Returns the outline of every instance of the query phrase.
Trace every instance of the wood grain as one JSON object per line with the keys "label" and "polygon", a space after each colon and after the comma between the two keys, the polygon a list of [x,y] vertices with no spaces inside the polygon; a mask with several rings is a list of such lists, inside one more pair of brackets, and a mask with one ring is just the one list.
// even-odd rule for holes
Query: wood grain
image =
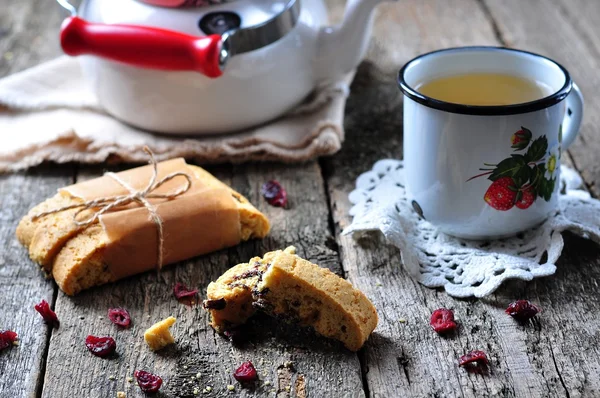
{"label": "wood grain", "polygon": [[[422,397],[531,397],[598,396],[597,322],[585,316],[584,311],[598,312],[597,297],[598,259],[598,246],[568,234],[566,247],[555,276],[528,283],[514,282],[506,284],[494,295],[484,300],[455,300],[440,291],[427,289],[414,282],[402,267],[398,251],[386,245],[380,238],[371,236],[357,240],[337,235],[341,258],[348,278],[374,300],[381,317],[380,325],[362,353],[361,362],[371,397],[401,396]],[[380,14],[368,60],[358,71],[347,106],[346,127],[347,140],[342,151],[324,164],[336,235],[350,222],[348,196],[356,176],[370,168],[376,160],[386,157],[400,158],[402,154],[401,99],[394,82],[398,67],[417,54],[447,46],[478,44],[498,45],[503,35],[508,44],[531,38],[531,46],[543,39],[555,45],[554,52],[560,55],[566,45],[558,46],[550,31],[572,31],[566,19],[547,21],[541,2],[488,2],[491,9],[497,8],[513,36],[504,33],[501,20],[496,27],[496,13],[491,13],[487,5],[472,1],[453,1],[451,7],[440,1],[414,1],[391,6]],[[431,312],[440,307],[453,308],[461,325],[456,337],[440,338],[430,330],[428,323]],[[502,312],[511,301],[521,298],[530,299],[545,308],[542,317],[521,327]],[[470,374],[457,367],[457,357],[474,348],[486,351],[491,361],[490,374],[486,376]],[[546,24],[546,31],[534,33]],[[391,19],[397,23],[392,25],[385,23]],[[581,53],[579,58],[590,57]]]}
{"label": "wood grain", "polygon": [[[56,57],[60,52],[58,34],[61,22],[67,15],[66,11],[61,8],[56,2],[44,0],[1,0],[0,5],[0,76],[4,76],[38,64]],[[78,4],[78,0],[71,3]]]}
{"label": "wood grain", "polygon": [[[594,244],[567,234],[566,246],[555,276],[526,283],[521,281],[508,283],[486,300],[454,300],[441,291],[427,289],[414,282],[402,267],[399,252],[375,236],[356,240],[338,234],[350,222],[348,197],[357,176],[382,157],[401,157],[402,134],[401,96],[395,84],[395,73],[401,64],[419,53],[455,45],[502,43],[543,53],[566,65],[586,96],[586,115],[582,133],[569,152],[593,193],[599,195],[600,171],[596,157],[600,147],[599,126],[600,3],[582,0],[520,1],[432,0],[405,0],[380,6],[368,58],[359,69],[346,110],[346,142],[341,153],[318,163],[289,166],[267,164],[210,168],[219,177],[233,186],[268,214],[275,227],[270,237],[169,267],[159,275],[150,273],[86,292],[72,299],[59,292],[55,306],[63,324],[51,336],[31,306],[43,298],[52,302],[55,285],[43,279],[14,238],[14,226],[30,207],[72,180],[74,166],[45,166],[26,173],[0,177],[0,286],[6,287],[0,298],[0,327],[18,330],[23,344],[0,353],[0,396],[109,397],[126,390],[128,397],[144,396],[128,379],[137,368],[155,371],[166,379],[161,396],[170,397],[202,396],[395,397],[600,397],[599,308],[600,252]],[[259,315],[247,328],[249,342],[237,348],[213,333],[204,310],[175,302],[171,289],[176,280],[199,288],[203,295],[208,284],[232,264],[289,244],[297,245],[299,253],[346,276],[376,303],[381,323],[365,349],[358,356],[311,334]],[[54,2],[43,0],[3,0],[0,9],[0,77],[58,55],[57,29],[65,14]],[[143,343],[143,329],[171,314],[179,318],[173,329],[178,345],[152,354]],[[440,338],[428,329],[429,314],[438,307],[453,308],[461,325],[456,337]],[[545,311],[534,321],[521,327],[503,313],[506,304],[517,298],[527,298],[541,305]],[[83,344],[86,334],[111,334],[118,342],[118,356],[107,361],[90,356]],[[289,191],[291,202],[288,210],[273,208],[260,199],[259,186],[271,177],[280,180]],[[456,366],[457,357],[472,349],[485,349],[492,362],[489,376],[468,374]],[[253,360],[262,379],[255,389],[241,389],[230,374],[243,360]],[[107,321],[106,310],[115,305],[130,309],[134,325],[130,330],[119,330]],[[328,0],[335,21],[342,15],[344,0]],[[85,167],[78,179],[100,175],[103,167]],[[235,385],[235,392],[227,391],[228,384]]]}
{"label": "wood grain", "polygon": [[0,351],[0,397],[24,397],[35,396],[37,390],[41,391],[46,352],[50,331],[33,307],[43,299],[52,304],[56,288],[30,260],[26,249],[21,246],[15,237],[15,229],[22,216],[26,214],[30,207],[47,197],[54,195],[56,189],[72,182],[73,167],[63,166],[52,168],[40,168],[24,173],[0,177],[0,330],[7,329],[18,332],[21,345]]}
{"label": "wood grain", "polygon": [[[32,397],[41,393],[44,376],[45,360],[50,335],[50,331],[32,306],[44,299],[53,305],[57,287],[44,277],[37,267],[30,261],[26,250],[20,246],[14,235],[16,226],[21,217],[34,205],[55,193],[56,189],[72,182],[75,170],[73,165],[36,168],[28,172],[0,177],[0,261],[0,285],[2,289],[0,296],[0,329],[13,329],[20,335],[20,346],[0,352],[0,397]],[[53,2],[37,1],[2,0],[0,7],[0,77],[34,65],[39,62],[55,57],[58,52],[57,29],[65,15]]]}
{"label": "wood grain", "polygon": [[[600,168],[596,154],[600,150],[599,123],[600,98],[597,93],[600,89],[600,78],[598,74],[600,63],[598,19],[600,8],[599,2],[574,1],[530,2],[506,1],[499,8],[497,2],[488,1],[491,16],[497,21],[499,33],[514,46],[541,53],[555,59],[566,67],[580,87],[586,100],[584,121],[578,138],[569,150],[573,162],[584,178],[588,187],[597,198],[599,194]],[[586,314],[598,312],[598,270],[600,250],[596,246],[573,237],[567,243],[565,254],[561,259],[556,277],[535,283],[534,290],[540,299],[547,302],[548,310],[544,319],[548,322],[548,332],[541,335],[541,342],[545,341],[547,346],[545,350],[533,353],[531,361],[554,364],[557,389],[572,397],[600,396],[600,356],[598,332],[600,328],[595,316],[591,318]]]}
{"label": "wood grain", "polygon": [[[231,266],[267,251],[295,245],[302,256],[341,272],[337,253],[328,247],[333,240],[329,230],[327,204],[319,167],[316,161],[299,166],[257,165],[214,168],[215,174],[247,197],[269,216],[274,229],[266,240],[248,242],[233,248],[171,266],[159,274],[149,273],[84,292],[73,298],[59,292],[56,308],[62,316],[63,327],[54,334],[50,343],[46,379],[42,397],[67,396],[106,397],[115,396],[117,391],[127,391],[128,397],[143,396],[136,384],[127,381],[135,369],[144,369],[161,375],[165,381],[162,396],[175,397],[194,396],[194,388],[203,396],[273,396],[284,397],[300,395],[313,396],[364,396],[358,357],[338,345],[263,316],[253,320],[245,331],[251,338],[243,347],[236,347],[215,333],[209,325],[207,313],[199,306],[190,307],[175,301],[171,288],[177,281],[199,288],[203,297],[207,285]],[[178,344],[153,354],[143,342],[143,331],[152,324],[171,315],[179,319],[172,329]],[[106,360],[90,356],[83,343],[87,334],[110,335],[116,339],[118,357]],[[287,188],[291,199],[287,209],[270,207],[261,197],[259,191],[262,184],[274,177]],[[261,381],[254,390],[242,389],[232,376],[233,370],[246,360],[252,360],[259,372]],[[134,326],[129,330],[117,330],[106,318],[106,309],[117,306],[127,308],[131,313]],[[80,178],[98,175],[92,170],[86,169]],[[227,389],[228,385],[236,386],[232,394]],[[210,385],[212,392],[201,393]],[[201,378],[192,380],[199,372]]]}

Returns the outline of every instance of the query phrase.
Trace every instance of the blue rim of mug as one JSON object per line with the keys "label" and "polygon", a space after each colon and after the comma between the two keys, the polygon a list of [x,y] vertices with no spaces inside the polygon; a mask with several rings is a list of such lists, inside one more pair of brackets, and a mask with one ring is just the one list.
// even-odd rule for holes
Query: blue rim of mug
{"label": "blue rim of mug", "polygon": [[[544,109],[554,105],[565,99],[571,91],[573,83],[568,71],[559,63],[547,57],[532,52],[504,47],[492,46],[467,46],[448,48],[434,51],[420,55],[407,62],[400,70],[398,74],[397,82],[402,93],[412,100],[430,108],[452,113],[471,115],[484,115],[488,116],[503,115],[509,115],[527,113]],[[405,81],[404,76],[407,69],[415,62],[429,56],[447,52],[472,51],[504,51],[525,54],[541,58],[557,66],[563,72],[565,79],[565,83],[559,90],[550,95],[534,101],[523,103],[507,105],[485,106],[465,105],[438,100],[424,95],[413,88]]]}

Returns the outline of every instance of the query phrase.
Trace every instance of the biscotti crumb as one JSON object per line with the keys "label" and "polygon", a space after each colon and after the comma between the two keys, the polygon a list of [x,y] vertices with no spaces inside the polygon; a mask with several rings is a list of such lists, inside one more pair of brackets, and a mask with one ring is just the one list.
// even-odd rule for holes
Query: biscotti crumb
{"label": "biscotti crumb", "polygon": [[408,321],[406,319],[402,318],[401,317],[398,321],[401,323],[405,323]]}
{"label": "biscotti crumb", "polygon": [[152,351],[156,351],[161,349],[170,344],[175,343],[175,339],[170,332],[169,328],[176,322],[176,318],[172,317],[169,317],[155,324],[148,329],[144,333],[144,339]]}
{"label": "biscotti crumb", "polygon": [[231,385],[227,385],[227,389],[230,391],[234,391],[235,390],[235,386]]}
{"label": "biscotti crumb", "polygon": [[131,377],[127,377],[126,381],[127,379],[127,383],[128,381],[129,383],[133,382],[133,378]]}
{"label": "biscotti crumb", "polygon": [[109,380],[114,381],[115,380],[115,376],[111,375],[109,375]]}
{"label": "biscotti crumb", "polygon": [[124,392],[120,392],[122,391],[118,392],[117,393],[116,397],[119,398],[126,398],[126,393]]}
{"label": "biscotti crumb", "polygon": [[264,384],[264,386],[270,386],[271,384],[271,382],[269,381],[265,381]]}
{"label": "biscotti crumb", "polygon": [[200,388],[194,388],[193,393],[195,395],[199,395],[200,390],[198,389]]}

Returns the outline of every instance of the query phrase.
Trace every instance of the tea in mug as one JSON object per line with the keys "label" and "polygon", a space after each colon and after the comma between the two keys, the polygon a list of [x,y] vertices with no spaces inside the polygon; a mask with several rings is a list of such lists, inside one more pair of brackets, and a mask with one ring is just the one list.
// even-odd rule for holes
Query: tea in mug
{"label": "tea in mug", "polygon": [[417,91],[429,97],[446,102],[466,105],[485,106],[496,106],[518,104],[524,103],[540,99],[551,94],[550,88],[542,83],[513,75],[494,73],[471,73],[438,78],[416,86]]}

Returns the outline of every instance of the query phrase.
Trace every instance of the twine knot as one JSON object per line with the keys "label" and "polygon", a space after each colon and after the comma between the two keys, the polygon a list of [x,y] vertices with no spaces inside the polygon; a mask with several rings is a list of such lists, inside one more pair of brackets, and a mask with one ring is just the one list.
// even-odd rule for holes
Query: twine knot
{"label": "twine knot", "polygon": [[[147,199],[173,199],[187,192],[191,187],[192,183],[192,179],[190,175],[184,172],[174,172],[157,181],[158,175],[157,163],[153,153],[148,147],[144,147],[144,151],[148,154],[150,158],[149,162],[153,167],[153,173],[147,186],[143,189],[137,191],[115,173],[109,172],[103,174],[113,179],[127,190],[129,194],[98,198],[77,204],[69,205],[38,213],[32,216],[33,220],[49,215],[72,209],[79,209],[73,216],[73,221],[77,226],[86,227],[96,222],[100,216],[118,207],[126,205],[135,202],[145,207],[148,211],[152,220],[157,225],[158,250],[157,269],[160,270],[163,265],[163,247],[164,241],[162,220],[156,211],[156,209]],[[182,187],[172,192],[164,194],[157,194],[152,192],[167,182],[179,176],[186,178],[186,184]],[[89,218],[79,221],[78,217],[82,212],[90,209],[98,209]]]}

